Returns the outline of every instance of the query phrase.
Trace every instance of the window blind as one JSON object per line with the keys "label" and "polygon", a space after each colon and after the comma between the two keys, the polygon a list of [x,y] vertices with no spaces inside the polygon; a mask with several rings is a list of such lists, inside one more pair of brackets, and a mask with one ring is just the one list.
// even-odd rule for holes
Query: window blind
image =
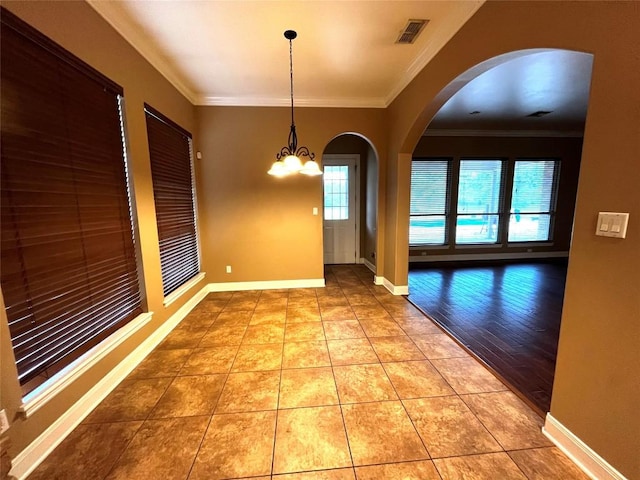
{"label": "window blind", "polygon": [[557,168],[558,162],[554,160],[516,160],[515,165],[512,194],[508,241],[512,242],[531,241],[546,241],[550,239],[555,205],[555,197],[557,185]]}
{"label": "window blind", "polygon": [[150,154],[151,168],[159,241],[164,296],[168,295],[197,274],[200,270],[194,207],[194,196],[191,154],[191,134],[150,106],[145,104],[146,120]]}
{"label": "window blind", "polygon": [[1,14],[1,239],[1,281],[19,378],[25,392],[33,388],[142,312],[133,235],[123,143],[120,103],[121,88],[3,8]]}
{"label": "window blind", "polygon": [[498,243],[498,234],[499,218],[502,211],[503,197],[502,160],[477,160],[460,160],[460,170],[458,188],[457,219],[456,228],[456,243],[460,244],[485,243]]}
{"label": "window blind", "polygon": [[450,160],[421,159],[412,161],[411,178],[410,213],[409,245],[445,244],[446,240],[447,210],[448,200],[449,168]]}

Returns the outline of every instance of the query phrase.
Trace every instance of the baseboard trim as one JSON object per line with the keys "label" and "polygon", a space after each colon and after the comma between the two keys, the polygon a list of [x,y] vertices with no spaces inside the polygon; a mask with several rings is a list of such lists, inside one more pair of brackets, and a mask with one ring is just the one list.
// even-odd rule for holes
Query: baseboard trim
{"label": "baseboard trim", "polygon": [[377,285],[384,285],[384,277],[382,276],[375,275],[374,278],[374,284]]}
{"label": "baseboard trim", "polygon": [[385,287],[390,292],[394,295],[408,295],[409,293],[408,289],[408,285],[403,285],[397,286],[390,282],[387,278],[383,277],[382,279],[382,283]]}
{"label": "baseboard trim", "polygon": [[580,468],[593,480],[628,480],[597,453],[586,444],[549,413],[547,413],[545,423],[542,430],[545,436],[548,438],[561,450]]}
{"label": "baseboard trim", "polygon": [[376,266],[368,260],[365,258],[360,258],[360,263],[365,265],[371,272],[375,274],[376,272]]}
{"label": "baseboard trim", "polygon": [[91,412],[173,329],[208,293],[206,285],[179,309],[113,369],[106,375],[39,436],[13,459],[13,466],[10,473],[19,480],[25,479],[84,419]]}
{"label": "baseboard trim", "polygon": [[209,283],[207,286],[208,292],[221,292],[234,291],[257,290],[283,289],[298,288],[321,288],[325,287],[325,278],[319,278],[317,279],[283,280],[269,281],[230,282],[220,283]]}

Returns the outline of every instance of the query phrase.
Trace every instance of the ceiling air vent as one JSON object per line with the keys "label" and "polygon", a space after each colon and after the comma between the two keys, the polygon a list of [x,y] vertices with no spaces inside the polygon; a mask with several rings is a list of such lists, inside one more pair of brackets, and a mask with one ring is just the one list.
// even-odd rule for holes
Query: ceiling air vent
{"label": "ceiling air vent", "polygon": [[553,112],[551,111],[544,111],[540,110],[527,115],[527,117],[535,117],[537,118],[542,117],[551,113]]}
{"label": "ceiling air vent", "polygon": [[428,22],[428,20],[422,19],[410,19],[396,41],[396,43],[401,44],[413,44],[416,39],[425,26]]}

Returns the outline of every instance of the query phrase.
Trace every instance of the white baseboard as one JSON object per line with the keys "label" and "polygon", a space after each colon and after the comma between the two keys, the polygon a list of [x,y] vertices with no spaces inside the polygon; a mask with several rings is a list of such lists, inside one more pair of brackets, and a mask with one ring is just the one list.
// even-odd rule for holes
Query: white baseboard
{"label": "white baseboard", "polygon": [[375,274],[376,272],[376,266],[370,262],[370,261],[365,258],[360,258],[360,263],[365,265],[369,270]]}
{"label": "white baseboard", "polygon": [[548,412],[546,416],[545,424],[542,430],[544,434],[580,468],[593,480],[626,480],[626,478],[597,453],[556,419]]}
{"label": "white baseboard", "polygon": [[19,480],[25,479],[85,418],[173,329],[208,293],[206,285],[189,300],[114,368],[106,375],[39,436],[13,459],[13,466],[10,473]]}
{"label": "white baseboard", "polygon": [[392,283],[386,278],[383,277],[382,282],[383,285],[394,295],[408,295],[409,293],[408,289],[408,285],[403,285],[397,286]]}
{"label": "white baseboard", "polygon": [[257,290],[282,289],[299,288],[320,288],[325,287],[325,278],[319,278],[317,279],[283,280],[269,281],[230,282],[220,283],[209,283],[207,286],[208,292],[221,292],[234,291]]}
{"label": "white baseboard", "polygon": [[374,278],[374,284],[377,285],[384,285],[384,277],[382,276],[375,275]]}

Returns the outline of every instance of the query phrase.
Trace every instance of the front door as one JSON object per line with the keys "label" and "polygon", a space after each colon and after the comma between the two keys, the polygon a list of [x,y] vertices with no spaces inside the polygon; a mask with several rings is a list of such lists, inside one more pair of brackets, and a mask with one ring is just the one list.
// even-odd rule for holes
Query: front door
{"label": "front door", "polygon": [[324,195],[323,223],[324,229],[324,264],[352,264],[357,263],[358,251],[357,235],[358,221],[357,189],[358,185],[357,176],[358,155],[323,155],[324,173],[323,177]]}

